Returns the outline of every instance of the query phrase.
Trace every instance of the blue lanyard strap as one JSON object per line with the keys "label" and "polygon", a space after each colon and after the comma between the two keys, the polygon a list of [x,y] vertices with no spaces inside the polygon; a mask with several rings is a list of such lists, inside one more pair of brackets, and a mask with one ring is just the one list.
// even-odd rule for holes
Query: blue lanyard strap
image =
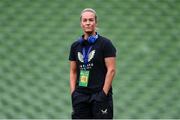
{"label": "blue lanyard strap", "polygon": [[85,68],[88,62],[88,57],[90,52],[92,48],[92,46],[89,47],[87,53],[85,48],[84,46],[82,53],[83,51],[83,57],[85,66]]}

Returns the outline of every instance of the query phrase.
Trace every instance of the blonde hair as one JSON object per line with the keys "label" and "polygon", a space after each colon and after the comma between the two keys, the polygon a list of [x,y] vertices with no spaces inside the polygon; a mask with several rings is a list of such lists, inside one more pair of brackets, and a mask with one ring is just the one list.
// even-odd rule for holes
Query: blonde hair
{"label": "blonde hair", "polygon": [[94,13],[95,17],[95,21],[97,22],[97,18],[96,11],[94,9],[90,8],[85,8],[85,9],[81,11],[80,19],[81,21],[82,15],[84,12],[90,12]]}

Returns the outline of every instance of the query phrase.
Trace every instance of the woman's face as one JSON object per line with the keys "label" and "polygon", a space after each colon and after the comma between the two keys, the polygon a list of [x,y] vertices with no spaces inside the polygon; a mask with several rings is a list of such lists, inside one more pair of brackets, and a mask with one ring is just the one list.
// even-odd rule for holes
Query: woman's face
{"label": "woman's face", "polygon": [[96,28],[97,22],[96,24],[95,14],[92,12],[87,11],[87,12],[82,13],[81,16],[81,27],[85,33],[90,34],[94,33]]}

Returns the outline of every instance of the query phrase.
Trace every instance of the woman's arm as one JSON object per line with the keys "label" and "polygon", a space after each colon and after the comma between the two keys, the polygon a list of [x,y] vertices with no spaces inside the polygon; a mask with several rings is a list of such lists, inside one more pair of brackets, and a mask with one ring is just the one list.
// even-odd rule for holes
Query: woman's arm
{"label": "woman's arm", "polygon": [[103,91],[104,91],[106,95],[108,94],[109,90],[111,87],[113,79],[115,75],[115,57],[108,57],[106,58],[105,59],[105,64],[107,68],[107,74],[106,72],[105,82],[103,87]]}
{"label": "woman's arm", "polygon": [[70,61],[70,89],[71,95],[75,89],[76,84],[77,72],[76,65],[76,61]]}

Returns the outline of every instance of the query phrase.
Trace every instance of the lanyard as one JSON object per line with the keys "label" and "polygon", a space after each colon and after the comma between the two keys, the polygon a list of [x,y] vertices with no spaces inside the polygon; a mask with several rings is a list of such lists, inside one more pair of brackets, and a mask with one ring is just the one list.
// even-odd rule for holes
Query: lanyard
{"label": "lanyard", "polygon": [[87,67],[88,59],[89,54],[92,48],[92,46],[89,47],[87,53],[85,47],[84,46],[82,53],[83,51],[83,56],[85,67]]}

